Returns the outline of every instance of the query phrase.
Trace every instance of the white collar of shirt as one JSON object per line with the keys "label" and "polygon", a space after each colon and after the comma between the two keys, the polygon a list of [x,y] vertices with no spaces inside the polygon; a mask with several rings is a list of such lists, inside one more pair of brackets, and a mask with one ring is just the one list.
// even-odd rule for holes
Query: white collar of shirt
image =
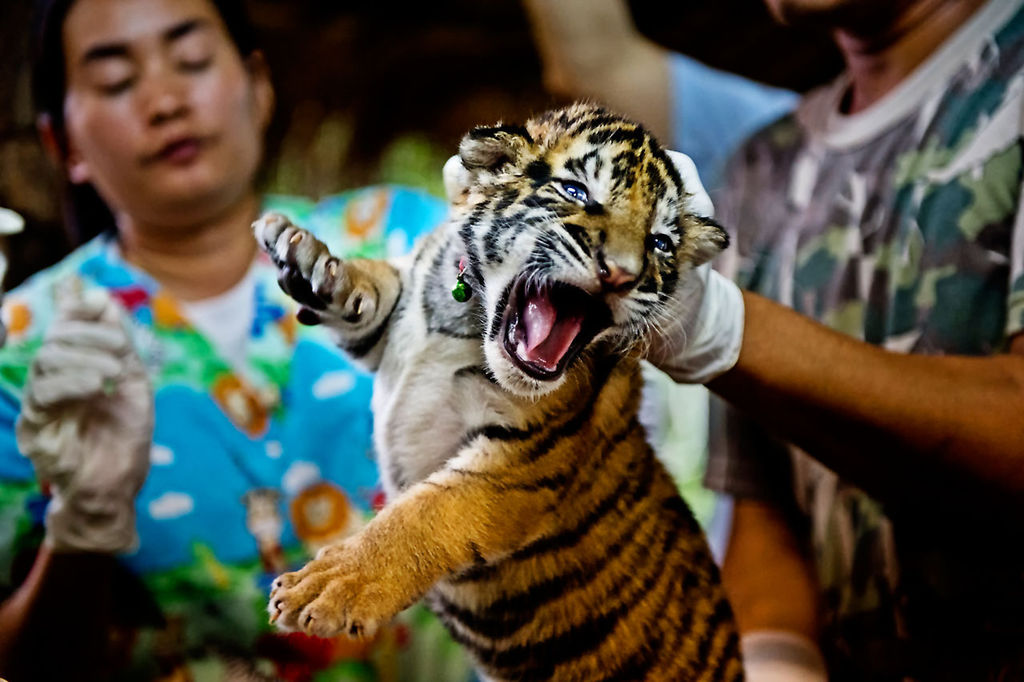
{"label": "white collar of shirt", "polygon": [[925,109],[930,99],[939,97],[946,90],[949,79],[968,61],[975,58],[992,35],[1016,14],[1024,0],[991,0],[982,7],[937,50],[897,86],[865,110],[849,115],[840,114],[840,104],[850,85],[849,75],[844,72],[836,81],[809,94],[801,103],[797,112],[797,118],[815,141],[834,149],[846,149],[855,147],[876,137],[917,109]]}

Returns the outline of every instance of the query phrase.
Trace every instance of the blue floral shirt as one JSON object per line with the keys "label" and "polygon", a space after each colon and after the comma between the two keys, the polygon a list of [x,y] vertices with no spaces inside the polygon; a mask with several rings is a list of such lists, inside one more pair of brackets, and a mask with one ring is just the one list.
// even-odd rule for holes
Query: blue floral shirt
{"label": "blue floral shirt", "polygon": [[[183,308],[151,277],[123,261],[113,236],[104,234],[8,294],[2,309],[10,338],[0,353],[0,584],[13,591],[24,576],[18,567],[30,564],[40,540],[47,501],[35,479],[31,462],[17,451],[13,429],[28,368],[54,313],[55,285],[70,275],[107,290],[123,306],[137,350],[154,380],[156,418],[150,472],[137,500],[138,545],[120,559],[153,599],[150,617],[140,607],[130,628],[138,635],[126,678],[151,679],[184,668],[197,680],[217,680],[239,671],[291,680],[456,680],[469,678],[468,663],[431,615],[412,608],[369,644],[278,634],[267,624],[266,601],[270,582],[281,572],[299,567],[322,545],[357,530],[382,500],[372,449],[371,377],[351,364],[328,340],[320,328],[297,325],[295,304],[279,290],[274,266],[263,256],[252,265],[252,321],[244,359],[222,357],[212,342],[191,324]],[[266,197],[264,208],[280,211],[321,237],[337,255],[386,258],[408,252],[414,240],[444,219],[445,203],[428,195],[396,187],[371,187],[334,196],[316,203],[290,197]]]}

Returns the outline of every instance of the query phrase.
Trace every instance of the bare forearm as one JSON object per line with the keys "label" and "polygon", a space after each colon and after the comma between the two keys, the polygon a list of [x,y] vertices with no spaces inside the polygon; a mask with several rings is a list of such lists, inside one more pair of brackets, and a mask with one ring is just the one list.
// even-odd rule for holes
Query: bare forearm
{"label": "bare forearm", "polygon": [[104,678],[112,603],[112,578],[115,560],[111,555],[86,553],[55,553],[43,547],[25,583],[0,607],[0,675],[9,679],[100,679]]}
{"label": "bare forearm", "polygon": [[723,582],[733,606],[741,634],[757,631],[782,630],[798,634],[813,642],[817,640],[817,588],[813,573],[782,513],[771,505],[753,500],[737,499],[734,508],[731,535],[722,571]]}
{"label": "bare forearm", "polygon": [[542,60],[546,85],[556,93],[572,97],[592,97],[641,122],[666,143],[671,139],[668,52],[639,34],[635,27],[625,0],[524,0]]}
{"label": "bare forearm", "polygon": [[[942,485],[958,477],[1011,496],[1024,492],[1024,357],[1019,351],[985,358],[907,355],[893,353],[853,340],[757,295],[744,293],[746,311],[743,347],[736,367],[709,384],[712,389],[857,484],[886,498],[931,482]],[[1024,345],[1018,337],[1015,351]]]}

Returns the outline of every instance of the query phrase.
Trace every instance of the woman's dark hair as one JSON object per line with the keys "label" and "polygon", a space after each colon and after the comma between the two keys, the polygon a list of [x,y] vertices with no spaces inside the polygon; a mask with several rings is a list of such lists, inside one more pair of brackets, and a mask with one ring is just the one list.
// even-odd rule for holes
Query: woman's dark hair
{"label": "woman's dark hair", "polygon": [[[64,115],[64,103],[66,92],[65,58],[63,46],[63,23],[76,0],[37,0],[32,25],[32,96],[36,114],[48,116],[61,156],[67,153],[67,142]],[[114,228],[114,219],[109,208],[90,184],[72,184],[63,179],[65,220],[73,242],[79,244],[104,231]],[[256,36],[248,17],[243,0],[209,0],[218,12],[239,54],[245,59],[258,49]]]}

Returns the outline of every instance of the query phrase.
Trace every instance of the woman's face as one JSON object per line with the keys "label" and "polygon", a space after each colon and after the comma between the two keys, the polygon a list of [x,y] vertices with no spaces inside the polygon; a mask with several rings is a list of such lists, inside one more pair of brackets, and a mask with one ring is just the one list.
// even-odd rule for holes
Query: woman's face
{"label": "woman's face", "polygon": [[66,167],[72,183],[91,182],[114,210],[140,222],[167,227],[211,219],[249,194],[262,151],[263,136],[272,108],[273,96],[263,61],[257,56],[243,62],[214,6],[207,0],[76,0],[65,20],[63,30],[67,83],[64,109],[68,148]]}

